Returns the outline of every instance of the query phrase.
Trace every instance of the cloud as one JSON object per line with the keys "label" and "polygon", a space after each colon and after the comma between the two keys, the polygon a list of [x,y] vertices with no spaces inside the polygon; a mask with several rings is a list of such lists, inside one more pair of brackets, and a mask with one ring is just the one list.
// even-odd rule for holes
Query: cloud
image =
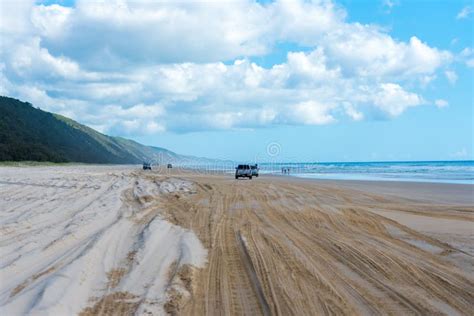
{"label": "cloud", "polygon": [[[16,25],[1,27],[0,60],[0,92],[29,101],[42,108],[64,114],[108,133],[135,135],[158,133],[165,130],[184,132],[219,129],[262,128],[274,125],[307,125],[336,124],[345,117],[357,121],[374,117],[395,118],[409,109],[426,103],[416,89],[430,84],[439,73],[454,77],[448,67],[454,59],[452,53],[432,47],[415,36],[406,41],[396,40],[384,30],[374,25],[346,22],[346,10],[330,1],[279,1],[263,4],[248,0],[206,3],[189,1],[179,2],[127,1],[80,1],[70,8],[57,5],[36,5],[32,2],[23,2],[17,6],[1,3],[0,21],[8,20]],[[251,60],[257,57],[265,58],[271,54],[274,46],[282,44],[305,49],[288,50],[285,60],[265,68]]]}
{"label": "cloud", "polygon": [[141,64],[189,62],[212,62],[232,59],[240,56],[253,55],[262,55],[268,51],[269,45],[262,38],[268,27],[265,23],[270,17],[264,7],[257,3],[244,1],[216,2],[209,3],[199,2],[172,2],[158,3],[150,1],[78,1],[75,8],[67,11],[43,6],[34,7],[34,23],[44,40],[44,44],[52,53],[60,53],[79,61],[89,69],[106,69]]}
{"label": "cloud", "polygon": [[39,34],[46,38],[57,38],[64,35],[65,29],[67,27],[70,25],[71,15],[74,11],[73,9],[54,4],[48,6],[40,5],[33,8],[31,14],[31,22],[36,28]]}
{"label": "cloud", "polygon": [[473,12],[473,10],[471,6],[466,6],[457,14],[456,19],[465,19],[469,17]]}
{"label": "cloud", "polygon": [[378,108],[392,117],[396,117],[402,113],[408,108],[420,105],[424,102],[422,98],[416,94],[405,91],[400,85],[392,83],[382,83],[379,87],[373,98],[373,102]]}
{"label": "cloud", "polygon": [[305,45],[312,46],[316,44],[320,44],[325,35],[335,29],[339,28],[347,15],[344,9],[335,5],[332,1],[319,0],[313,1],[297,1],[279,0],[265,7],[267,12],[267,18],[260,21],[270,26],[267,30],[269,31],[268,35],[274,40],[281,41],[289,41]]}
{"label": "cloud", "polygon": [[0,33],[2,36],[2,40],[5,35],[15,36],[19,36],[30,33],[32,28],[30,17],[31,11],[34,4],[34,0],[19,0],[17,1],[4,1],[0,2]]}
{"label": "cloud", "polygon": [[471,67],[469,68],[474,68],[474,50],[471,48],[467,47],[463,49],[459,55],[461,60],[465,62],[466,66]]}
{"label": "cloud", "polygon": [[436,100],[435,101],[435,105],[439,108],[443,108],[448,106],[449,104],[446,100],[442,99],[438,99]]}
{"label": "cloud", "polygon": [[415,75],[428,74],[432,74],[443,64],[448,62],[453,58],[451,53],[444,51],[440,51],[427,45],[416,37],[412,37],[408,43],[398,42],[388,35],[373,27],[357,24],[349,26],[344,30],[329,34],[326,46],[329,55],[333,58],[335,63],[339,63],[346,70],[346,75],[361,76],[385,76],[399,78],[407,78]]}
{"label": "cloud", "polygon": [[293,119],[297,123],[301,123],[309,125],[318,125],[331,123],[335,121],[334,117],[328,113],[331,107],[314,101],[307,101],[291,106],[287,111],[289,112],[287,116],[290,120]]}
{"label": "cloud", "polygon": [[74,80],[82,76],[87,76],[87,74],[83,73],[77,63],[67,58],[60,56],[56,57],[50,54],[48,50],[40,46],[40,38],[34,37],[17,45],[15,50],[7,51],[4,54],[7,60],[7,72],[11,72],[15,75],[28,80],[34,79],[40,80],[55,79],[62,79],[66,78],[70,80]]}
{"label": "cloud", "polygon": [[454,85],[457,81],[458,77],[456,73],[457,72],[455,72],[451,70],[446,70],[445,73],[446,78],[447,78],[450,83],[450,84]]}
{"label": "cloud", "polygon": [[355,121],[359,121],[363,119],[364,118],[364,114],[361,112],[357,111],[353,105],[349,103],[345,103],[347,104],[344,104],[345,113]]}
{"label": "cloud", "polygon": [[158,104],[147,105],[139,104],[126,109],[114,106],[108,106],[102,111],[101,116],[106,120],[110,119],[108,113],[112,112],[116,121],[108,122],[103,128],[115,134],[128,135],[140,135],[153,134],[158,132],[162,132],[166,130],[165,122],[161,121],[164,113],[163,107]]}

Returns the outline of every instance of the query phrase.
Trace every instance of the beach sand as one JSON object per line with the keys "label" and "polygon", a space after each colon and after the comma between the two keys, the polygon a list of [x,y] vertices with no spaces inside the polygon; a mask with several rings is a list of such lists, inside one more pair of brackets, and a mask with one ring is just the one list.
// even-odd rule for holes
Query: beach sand
{"label": "beach sand", "polygon": [[10,315],[30,313],[39,314],[123,315],[136,314],[228,315],[391,314],[470,315],[474,309],[474,213],[473,186],[463,185],[350,181],[317,181],[278,176],[262,176],[253,180],[234,180],[232,175],[210,174],[174,169],[143,171],[135,166],[66,166],[62,167],[0,167],[0,312]]}

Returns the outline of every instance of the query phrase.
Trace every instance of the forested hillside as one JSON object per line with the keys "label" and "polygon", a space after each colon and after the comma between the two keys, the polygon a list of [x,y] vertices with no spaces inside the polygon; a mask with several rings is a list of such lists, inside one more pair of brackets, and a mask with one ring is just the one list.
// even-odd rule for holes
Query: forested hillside
{"label": "forested hillside", "polygon": [[69,162],[98,163],[113,163],[117,164],[136,163],[153,160],[166,161],[173,161],[179,159],[179,155],[165,149],[145,146],[128,139],[107,136],[63,116],[43,111],[34,107],[29,103],[6,97],[0,97],[0,161],[23,161],[27,160],[36,161]]}

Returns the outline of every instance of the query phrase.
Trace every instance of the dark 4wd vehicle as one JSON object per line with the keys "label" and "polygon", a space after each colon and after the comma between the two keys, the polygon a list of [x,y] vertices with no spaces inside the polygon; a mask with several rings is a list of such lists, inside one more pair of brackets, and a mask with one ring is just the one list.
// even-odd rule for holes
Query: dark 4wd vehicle
{"label": "dark 4wd vehicle", "polygon": [[151,170],[152,168],[151,169],[151,164],[149,163],[143,163],[143,170]]}
{"label": "dark 4wd vehicle", "polygon": [[252,179],[252,170],[250,166],[251,165],[239,165],[236,167],[235,178],[236,179],[237,179],[241,177],[247,177],[250,179]]}

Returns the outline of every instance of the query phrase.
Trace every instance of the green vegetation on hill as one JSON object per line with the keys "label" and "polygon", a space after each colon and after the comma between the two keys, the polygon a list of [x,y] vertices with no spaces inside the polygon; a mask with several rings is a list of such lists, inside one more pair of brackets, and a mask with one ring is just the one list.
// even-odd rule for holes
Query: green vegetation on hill
{"label": "green vegetation on hill", "polygon": [[173,161],[179,158],[177,154],[162,148],[145,146],[131,140],[104,135],[88,127],[60,115],[47,112],[34,108],[30,103],[22,102],[16,99],[0,96],[0,161],[41,161],[64,162],[103,163],[123,164],[130,163],[140,163],[144,161]]}

